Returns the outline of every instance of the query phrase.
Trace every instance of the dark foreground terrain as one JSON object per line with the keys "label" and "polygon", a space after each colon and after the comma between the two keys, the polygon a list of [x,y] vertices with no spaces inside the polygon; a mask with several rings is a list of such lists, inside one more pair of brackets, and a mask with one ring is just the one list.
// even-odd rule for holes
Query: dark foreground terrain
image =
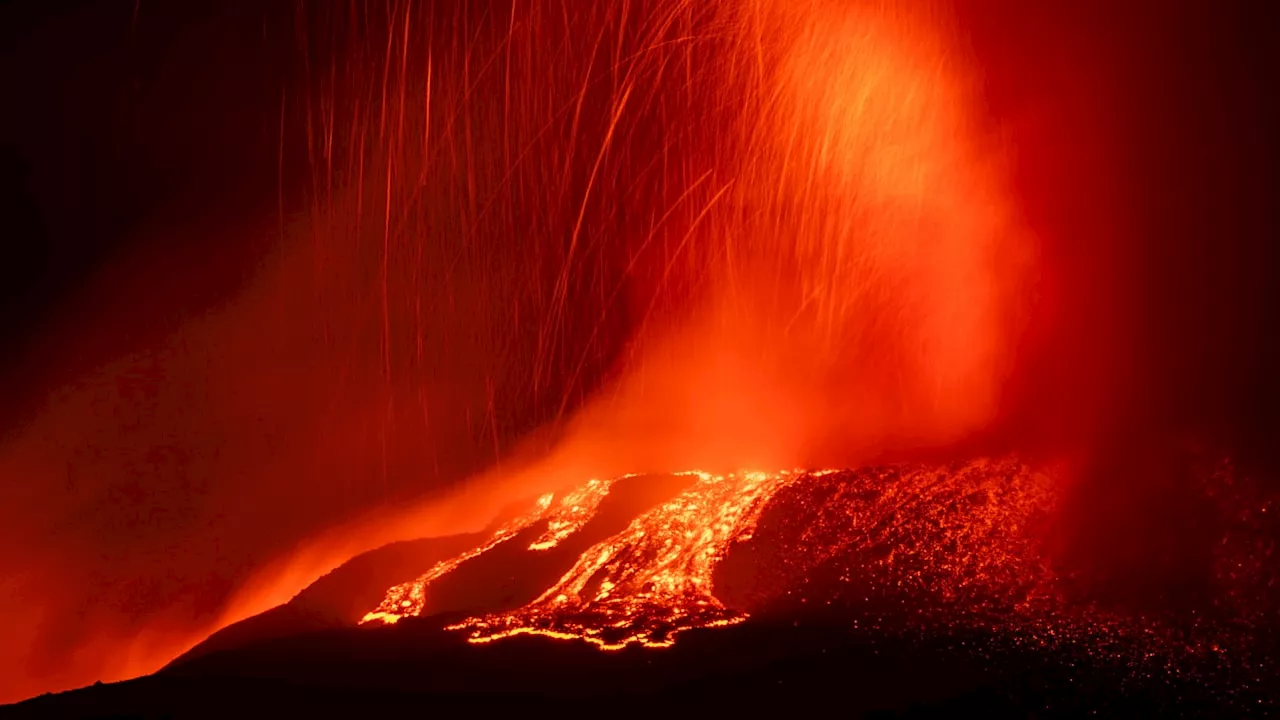
{"label": "dark foreground terrain", "polygon": [[655,714],[680,716],[715,709],[749,710],[763,703],[797,709],[825,706],[843,716],[954,716],[961,713],[1026,717],[1070,716],[1099,713],[1105,716],[1234,716],[1264,714],[1273,708],[1262,695],[1220,695],[1200,677],[1138,676],[1070,654],[982,650],[990,638],[952,634],[927,638],[851,633],[817,625],[747,624],[733,628],[690,632],[673,648],[602,653],[583,644],[528,637],[474,647],[423,622],[406,621],[393,629],[331,631],[213,654],[150,677],[38,698],[2,710],[5,717],[363,717],[390,712],[481,711],[501,708],[544,711],[566,716]]}
{"label": "dark foreground terrain", "polygon": [[[378,715],[482,712],[500,708],[572,716],[684,716],[709,712],[828,709],[842,716],[1082,716],[1232,717],[1270,715],[1280,710],[1272,555],[1276,535],[1271,504],[1236,488],[1222,525],[1203,602],[1173,605],[1167,586],[1148,579],[1150,604],[1116,601],[1117,574],[1061,564],[1044,543],[1054,501],[1047,478],[1016,461],[981,461],[944,466],[889,466],[799,476],[766,498],[758,523],[740,527],[719,547],[713,586],[724,611],[749,618],[735,626],[686,630],[670,648],[602,651],[582,641],[522,635],[479,645],[444,627],[478,613],[504,613],[529,606],[577,561],[613,543],[613,560],[602,569],[630,599],[656,598],[645,573],[655,557],[643,542],[626,544],[622,532],[703,487],[686,476],[636,477],[617,483],[586,522],[549,550],[530,546],[549,526],[545,516],[432,581],[423,617],[405,617],[394,625],[356,624],[393,587],[485,541],[486,534],[398,543],[355,558],[276,609],[226,628],[152,676],[35,698],[0,709],[0,717],[79,718],[369,717]],[[663,640],[669,631],[658,614],[625,616],[587,599],[577,610],[612,627],[644,624],[650,640]],[[649,523],[646,539],[659,531],[685,538],[684,526]],[[1216,473],[1206,488],[1222,487],[1232,476]],[[551,617],[549,628],[572,628],[571,619]]]}

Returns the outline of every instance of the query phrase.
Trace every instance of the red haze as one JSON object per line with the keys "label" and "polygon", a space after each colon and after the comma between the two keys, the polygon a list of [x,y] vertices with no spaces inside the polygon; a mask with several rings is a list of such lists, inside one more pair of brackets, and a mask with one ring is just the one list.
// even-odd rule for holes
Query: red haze
{"label": "red haze", "polygon": [[[495,1],[431,4],[350,2],[219,13],[213,29],[142,6],[136,32],[165,38],[164,21],[186,27],[194,54],[226,42],[220,65],[249,88],[259,67],[246,47],[283,48],[280,79],[237,101],[236,83],[200,82],[208,118],[247,117],[242,135],[160,104],[146,117],[169,138],[136,140],[158,156],[198,137],[208,146],[171,171],[195,187],[128,228],[129,244],[25,351],[30,409],[14,411],[0,447],[1,700],[151,671],[219,627],[282,601],[343,559],[393,539],[477,529],[509,496],[583,480],[585,474],[709,466],[856,463],[874,455],[998,444],[1055,454],[1151,426],[1145,404],[1197,368],[1169,371],[1166,339],[1137,335],[1154,281],[1142,265],[1153,245],[1134,186],[1147,180],[1125,143],[1153,112],[1127,96],[1153,74],[1139,47],[1174,53],[1140,31],[1143,18],[1078,3],[1029,10],[1020,3],[957,3],[956,12],[825,1],[514,3]],[[157,91],[186,85],[180,70]]]}

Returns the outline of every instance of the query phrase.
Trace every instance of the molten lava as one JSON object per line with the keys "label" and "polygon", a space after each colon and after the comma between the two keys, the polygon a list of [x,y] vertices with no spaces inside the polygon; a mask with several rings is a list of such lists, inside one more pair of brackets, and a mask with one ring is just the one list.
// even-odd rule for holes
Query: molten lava
{"label": "molten lava", "polygon": [[729,625],[745,619],[745,615],[728,610],[712,593],[712,574],[731,543],[749,539],[763,508],[778,490],[798,477],[792,473],[747,472],[727,475],[693,472],[697,479],[693,486],[672,500],[636,518],[625,531],[585,551],[570,571],[530,605],[514,612],[471,619],[451,628],[470,630],[472,642],[486,642],[518,634],[537,634],[562,638],[580,638],[606,649],[618,649],[634,642],[650,647],[667,647],[681,630]]}
{"label": "molten lava", "polygon": [[529,546],[528,550],[548,550],[578,530],[591,518],[614,482],[593,479],[576,489],[558,497],[552,492],[539,497],[531,510],[503,523],[484,544],[455,557],[438,563],[416,580],[391,588],[377,609],[365,615],[361,622],[378,619],[392,625],[402,617],[420,615],[426,603],[426,591],[431,582],[451,572],[464,562],[480,555],[510,539],[536,522],[546,520],[546,531]]}
{"label": "molten lava", "polygon": [[[624,529],[582,551],[567,571],[521,608],[477,612],[446,627],[481,645],[523,634],[586,642],[603,650],[670,647],[683,631],[736,625],[750,618],[813,622],[855,633],[985,636],[970,648],[982,655],[1015,648],[1086,658],[1132,678],[1201,677],[1229,695],[1262,689],[1269,655],[1253,647],[1263,608],[1274,608],[1274,573],[1258,565],[1257,543],[1269,543],[1275,525],[1241,492],[1216,509],[1225,520],[1214,612],[1145,614],[1116,610],[1072,590],[1080,578],[1061,566],[1053,548],[1054,521],[1062,498],[1062,479],[1013,457],[937,465],[899,464],[814,472],[681,473],[693,481],[675,496],[639,513]],[[542,495],[529,512],[501,525],[484,545],[438,564],[415,582],[392,588],[378,609],[363,618],[389,624],[422,612],[429,585],[468,562],[484,563],[489,552],[525,531],[566,541],[586,525],[608,491],[633,477],[592,481],[559,496]],[[1246,483],[1225,465],[1203,476],[1208,501],[1222,504],[1225,490]],[[539,552],[541,539],[522,551]]]}
{"label": "molten lava", "polygon": [[[800,551],[764,573],[768,579],[760,584],[765,595],[789,594],[810,573],[834,558],[849,559],[882,547],[889,550],[860,575],[875,575],[877,564],[910,568],[894,584],[936,594],[940,601],[990,609],[993,601],[1020,608],[1045,589],[1044,569],[1038,565],[1032,518],[1052,508],[1052,489],[1047,477],[1017,463],[980,461],[952,468],[890,468],[853,473],[840,471],[714,474],[694,471],[683,474],[697,479],[678,496],[639,515],[623,531],[585,550],[567,573],[526,606],[512,611],[483,615],[450,626],[468,632],[471,642],[487,642],[520,634],[582,639],[609,651],[634,643],[649,647],[668,647],[682,630],[735,624],[747,618],[747,612],[725,606],[713,587],[719,565],[734,548],[750,542],[765,511],[784,517],[778,528],[802,527],[801,535],[785,544]],[[541,550],[573,534],[588,521],[613,483],[593,480],[552,502],[552,494],[541,496],[530,511],[501,525],[483,545],[440,563],[415,581],[391,588],[378,608],[362,620],[390,623],[422,613],[429,584],[542,520],[547,531],[527,549]]]}

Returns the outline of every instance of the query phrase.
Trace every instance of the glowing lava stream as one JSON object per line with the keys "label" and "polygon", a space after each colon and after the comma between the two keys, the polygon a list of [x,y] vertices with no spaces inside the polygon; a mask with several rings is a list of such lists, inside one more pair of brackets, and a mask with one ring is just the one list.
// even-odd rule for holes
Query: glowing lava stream
{"label": "glowing lava stream", "polygon": [[403,617],[419,615],[425,607],[427,586],[435,580],[449,573],[463,563],[482,554],[513,537],[540,520],[547,519],[547,529],[527,549],[535,551],[548,550],[579,530],[593,516],[600,503],[608,495],[613,483],[631,476],[623,476],[606,481],[593,479],[576,489],[563,494],[553,506],[556,493],[545,493],[538,498],[532,509],[502,524],[485,543],[456,557],[439,562],[416,580],[392,587],[378,608],[362,617],[361,623],[379,620],[392,625]]}
{"label": "glowing lava stream", "polygon": [[[469,631],[470,642],[483,643],[519,634],[535,634],[564,639],[582,639],[605,649],[618,649],[634,642],[649,647],[668,647],[680,631],[698,627],[713,627],[740,623],[747,615],[729,610],[712,593],[712,573],[732,542],[749,540],[763,509],[779,489],[805,475],[797,472],[746,472],[724,475],[693,471],[679,474],[697,476],[694,484],[677,497],[639,516],[622,532],[588,549],[565,575],[529,605],[514,611],[470,618],[447,629]],[[580,528],[590,518],[613,483],[595,480],[564,496],[549,515],[552,497],[544,494],[533,511],[501,526],[483,546],[437,565],[415,581],[391,588],[382,604],[362,620],[393,623],[406,616],[418,615],[425,605],[427,585],[464,562],[501,543],[545,516],[549,518],[547,531],[528,548],[532,551],[551,547]]]}

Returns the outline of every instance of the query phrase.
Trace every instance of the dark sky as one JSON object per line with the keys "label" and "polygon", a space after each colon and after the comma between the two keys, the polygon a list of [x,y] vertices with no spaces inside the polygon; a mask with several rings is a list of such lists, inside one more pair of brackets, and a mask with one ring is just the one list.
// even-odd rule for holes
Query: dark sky
{"label": "dark sky", "polygon": [[[189,223],[220,216],[251,216],[275,206],[278,126],[269,109],[279,104],[290,49],[287,4],[276,3],[276,13],[257,3],[138,3],[123,2],[19,1],[3,5],[3,87],[8,109],[0,120],[0,146],[4,152],[6,233],[3,288],[0,292],[6,364],[18,362],[34,331],[90,281],[94,271],[131,248],[143,227],[178,217]],[[247,241],[218,248],[211,259],[211,248],[167,249],[171,256],[200,257],[201,272],[175,265],[171,277],[182,277],[180,284],[158,277],[154,287],[136,289],[161,326],[229,291],[256,250]]]}

